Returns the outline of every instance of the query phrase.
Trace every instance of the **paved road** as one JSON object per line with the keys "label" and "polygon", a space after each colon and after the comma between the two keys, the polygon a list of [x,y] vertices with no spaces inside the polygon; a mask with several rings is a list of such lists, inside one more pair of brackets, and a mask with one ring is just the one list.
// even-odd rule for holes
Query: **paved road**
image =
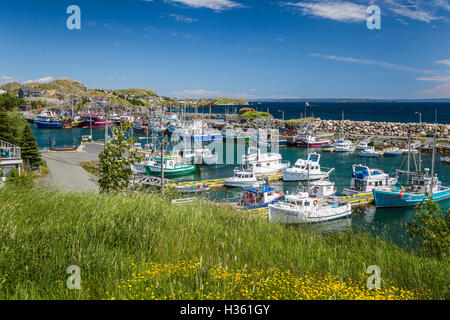
{"label": "paved road", "polygon": [[84,152],[43,152],[42,157],[46,162],[50,172],[48,176],[38,181],[39,184],[51,186],[66,191],[98,191],[97,178],[86,171],[81,167],[81,162],[98,160],[98,156],[104,146],[95,144],[88,144],[84,146]]}

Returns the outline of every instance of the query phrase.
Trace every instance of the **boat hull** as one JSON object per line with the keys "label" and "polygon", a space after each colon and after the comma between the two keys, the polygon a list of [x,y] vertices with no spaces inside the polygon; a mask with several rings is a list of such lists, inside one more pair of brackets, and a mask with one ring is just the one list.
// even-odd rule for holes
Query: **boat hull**
{"label": "boat hull", "polygon": [[62,129],[63,127],[63,122],[61,121],[42,121],[36,120],[34,121],[38,129]]}
{"label": "boat hull", "polygon": [[316,214],[313,212],[299,212],[286,206],[284,208],[277,206],[269,206],[269,221],[273,223],[292,224],[298,224],[315,223],[329,221],[338,219],[343,218],[349,216],[352,212],[350,203],[348,204],[337,208],[323,209],[320,211],[320,215]]}
{"label": "boat hull", "polygon": [[311,174],[308,176],[308,174],[296,172],[290,172],[286,170],[287,171],[283,171],[283,181],[301,181],[314,180],[318,180],[328,176],[328,174],[327,173],[323,173]]}
{"label": "boat hull", "polygon": [[[166,168],[164,170],[164,176],[168,177],[169,176],[173,176],[184,175],[192,173],[196,171],[196,166],[194,165],[186,165],[181,168],[170,169]],[[161,167],[157,166],[150,166],[146,165],[145,168],[146,174],[150,176],[160,176],[161,174]]]}
{"label": "boat hull", "polygon": [[[407,192],[401,192],[383,191],[375,190],[373,193],[376,207],[381,208],[404,207],[409,207],[419,205],[424,199],[428,198],[423,194],[411,194]],[[433,201],[436,202],[448,199],[450,199],[450,188],[435,192],[433,194],[429,194],[433,197]]]}

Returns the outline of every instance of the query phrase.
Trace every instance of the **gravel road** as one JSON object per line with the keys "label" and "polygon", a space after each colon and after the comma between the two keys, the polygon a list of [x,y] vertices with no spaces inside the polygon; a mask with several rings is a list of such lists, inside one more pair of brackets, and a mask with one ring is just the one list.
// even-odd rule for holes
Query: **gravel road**
{"label": "gravel road", "polygon": [[81,167],[81,164],[86,161],[98,161],[98,156],[103,148],[103,145],[93,144],[84,144],[84,152],[43,152],[42,155],[44,161],[46,161],[50,174],[37,182],[40,184],[57,188],[66,191],[98,191],[97,178],[86,171]]}

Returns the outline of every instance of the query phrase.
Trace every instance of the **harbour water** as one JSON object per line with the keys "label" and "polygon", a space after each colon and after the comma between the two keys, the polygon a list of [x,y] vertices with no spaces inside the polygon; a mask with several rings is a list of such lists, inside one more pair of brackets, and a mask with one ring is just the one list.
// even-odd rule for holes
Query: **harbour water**
{"label": "harbour water", "polygon": [[[350,219],[343,219],[319,225],[320,229],[326,231],[362,230],[367,231],[374,235],[389,239],[404,246],[414,246],[406,231],[408,222],[412,221],[415,212],[415,208],[381,209],[369,208],[356,210]],[[392,111],[392,107],[383,104],[370,113],[366,113],[364,109],[349,107],[348,104],[323,107],[315,107],[315,103],[311,103],[310,112],[315,108],[314,115],[326,119],[339,119],[342,110],[349,109],[346,113],[346,118],[354,120],[418,122],[414,117],[414,112],[423,112],[422,122],[434,122],[434,112],[430,112],[430,108],[438,107],[439,123],[450,123],[450,105],[442,103],[431,106],[420,104],[412,107],[409,103],[407,114],[398,104],[396,111]],[[406,169],[406,156],[392,157],[369,158],[361,157],[356,151],[351,153],[339,153],[321,152],[321,166],[325,168],[336,168],[330,177],[338,189],[338,195],[345,188],[349,188],[353,164],[362,164],[374,168],[379,168],[388,173],[392,173],[398,168]],[[41,149],[48,149],[51,139],[55,139],[57,147],[71,146],[75,137],[80,143],[82,135],[89,135],[89,129],[77,128],[62,130],[38,129],[33,125],[31,126]],[[178,179],[182,181],[192,181],[222,178],[232,176],[236,165],[199,166],[195,173]],[[288,160],[293,164],[299,158],[307,158],[307,150],[303,148],[289,147],[281,147],[280,151],[284,160]],[[212,192],[208,194],[209,199],[224,201],[239,201],[240,191],[231,189]],[[439,162],[441,154],[437,154],[435,167],[435,171],[445,187],[450,185],[450,165]],[[286,103],[282,108],[285,112],[285,118],[289,120],[290,116],[298,118],[298,114],[305,104],[294,104]],[[294,192],[303,188],[296,183],[284,183],[280,182],[273,183],[277,190]],[[104,140],[104,128],[93,128],[93,140]],[[431,169],[431,154],[423,154],[423,167]],[[450,208],[450,199],[439,203],[444,213]],[[386,109],[390,107],[392,112],[399,113],[398,118],[386,117]],[[272,110],[280,110],[280,106],[270,103]],[[262,102],[258,107],[264,110],[265,106]],[[218,113],[226,111],[217,109]],[[145,144],[145,139],[140,141]]]}

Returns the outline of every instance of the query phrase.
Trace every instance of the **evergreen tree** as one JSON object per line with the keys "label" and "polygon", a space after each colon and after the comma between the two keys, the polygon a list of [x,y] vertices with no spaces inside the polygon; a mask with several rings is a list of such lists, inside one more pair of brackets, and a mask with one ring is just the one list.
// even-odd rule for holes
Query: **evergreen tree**
{"label": "evergreen tree", "polygon": [[5,108],[1,107],[0,108],[0,140],[1,140],[12,143],[14,139],[13,140],[13,135],[10,126],[8,113]]}
{"label": "evergreen tree", "polygon": [[20,143],[22,159],[28,163],[31,168],[39,166],[42,162],[41,155],[35,137],[30,128],[29,125],[26,125]]}
{"label": "evergreen tree", "polygon": [[131,124],[124,123],[120,127],[114,128],[114,137],[104,148],[99,157],[99,167],[100,175],[99,184],[101,192],[105,193],[112,192],[119,192],[126,191],[129,185],[130,178],[133,174],[131,170],[127,169],[133,164],[138,163],[144,158],[138,155],[137,151],[132,148],[137,139],[136,137],[126,138],[127,134],[131,128]]}

